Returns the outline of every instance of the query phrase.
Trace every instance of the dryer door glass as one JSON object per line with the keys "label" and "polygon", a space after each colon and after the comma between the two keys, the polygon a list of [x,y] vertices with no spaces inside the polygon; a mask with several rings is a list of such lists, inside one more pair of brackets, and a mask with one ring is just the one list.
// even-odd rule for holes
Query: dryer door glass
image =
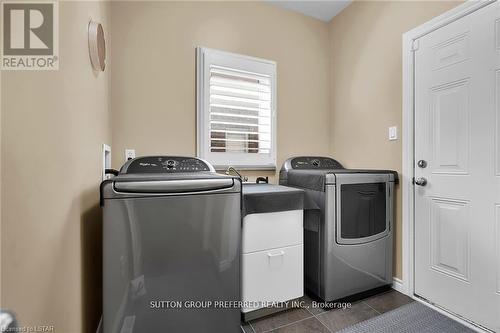
{"label": "dryer door glass", "polygon": [[342,184],[340,191],[340,202],[341,206],[340,215],[340,238],[344,240],[352,240],[348,243],[357,242],[366,242],[381,237],[386,233],[388,228],[387,209],[387,194],[386,183],[381,182],[379,183],[370,183]]}

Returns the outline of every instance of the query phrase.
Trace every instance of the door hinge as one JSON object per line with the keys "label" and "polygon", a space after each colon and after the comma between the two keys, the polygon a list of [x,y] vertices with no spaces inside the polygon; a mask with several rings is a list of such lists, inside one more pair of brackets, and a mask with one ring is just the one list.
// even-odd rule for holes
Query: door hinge
{"label": "door hinge", "polygon": [[419,49],[419,40],[417,39],[412,41],[412,45],[411,50],[414,52]]}

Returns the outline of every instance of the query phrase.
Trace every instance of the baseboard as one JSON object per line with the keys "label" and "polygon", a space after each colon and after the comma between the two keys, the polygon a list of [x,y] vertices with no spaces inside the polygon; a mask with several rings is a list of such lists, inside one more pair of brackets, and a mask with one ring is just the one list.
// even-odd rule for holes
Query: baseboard
{"label": "baseboard", "polygon": [[392,288],[397,291],[401,293],[405,294],[407,293],[403,285],[403,283],[401,279],[394,277],[393,280]]}

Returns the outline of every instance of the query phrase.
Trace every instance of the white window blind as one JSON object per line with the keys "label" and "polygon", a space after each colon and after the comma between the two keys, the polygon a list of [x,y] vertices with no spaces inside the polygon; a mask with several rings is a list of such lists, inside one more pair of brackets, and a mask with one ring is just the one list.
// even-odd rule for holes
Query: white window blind
{"label": "white window blind", "polygon": [[275,63],[219,51],[205,49],[199,49],[198,57],[198,154],[218,167],[224,167],[230,165],[238,166],[242,168],[275,168],[275,83],[276,68]]}

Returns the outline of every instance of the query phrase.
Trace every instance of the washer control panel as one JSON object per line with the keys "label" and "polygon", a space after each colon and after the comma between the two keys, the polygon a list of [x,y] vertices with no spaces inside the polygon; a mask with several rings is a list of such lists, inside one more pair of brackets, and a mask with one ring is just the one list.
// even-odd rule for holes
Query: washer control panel
{"label": "washer control panel", "polygon": [[167,156],[150,156],[146,157],[140,157],[127,162],[122,168],[121,173],[129,174],[146,173],[181,173],[196,172],[213,171],[213,169],[206,161],[191,157]]}
{"label": "washer control panel", "polygon": [[343,169],[343,166],[339,162],[334,159],[327,157],[303,156],[301,157],[296,157],[291,160],[291,165],[293,169]]}

